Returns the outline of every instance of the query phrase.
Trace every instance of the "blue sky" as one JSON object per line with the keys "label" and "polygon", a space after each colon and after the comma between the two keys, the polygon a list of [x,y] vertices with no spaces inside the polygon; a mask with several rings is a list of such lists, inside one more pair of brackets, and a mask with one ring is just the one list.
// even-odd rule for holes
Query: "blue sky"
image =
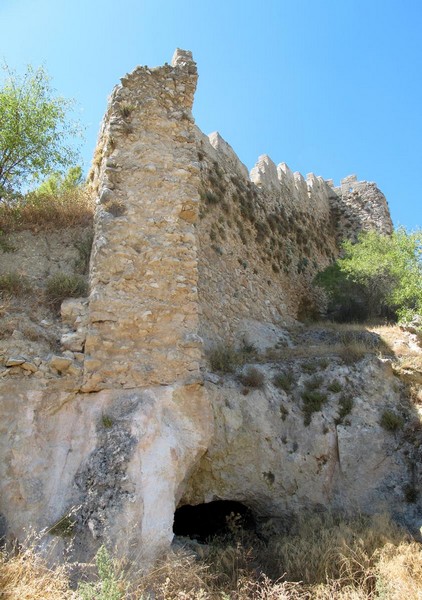
{"label": "blue sky", "polygon": [[335,181],[355,172],[360,180],[376,181],[387,198],[395,225],[403,225],[410,229],[422,226],[422,203],[419,182],[422,171],[422,3],[418,0],[249,0],[177,1],[159,0],[0,0],[0,55],[13,69],[23,70],[26,64],[45,65],[59,94],[77,99],[80,119],[86,126],[86,140],[82,149],[86,170],[91,159],[107,97],[121,76],[139,64],[154,66],[169,62],[176,47],[192,50],[200,75],[194,108],[195,121],[204,132],[218,131],[233,147],[243,162],[251,169],[260,154],[268,153],[276,163],[283,162],[306,175],[309,171]]}

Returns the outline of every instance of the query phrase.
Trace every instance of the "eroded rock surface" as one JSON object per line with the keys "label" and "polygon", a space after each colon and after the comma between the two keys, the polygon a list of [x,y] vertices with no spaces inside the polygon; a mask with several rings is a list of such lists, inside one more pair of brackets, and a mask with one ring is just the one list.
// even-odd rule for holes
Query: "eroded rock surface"
{"label": "eroded rock surface", "polygon": [[[421,474],[419,464],[422,438],[420,431],[415,438],[407,424],[420,419],[420,414],[408,401],[406,389],[394,375],[390,364],[369,355],[350,365],[334,354],[326,358],[308,357],[244,366],[237,375],[222,376],[217,380],[206,382],[214,410],[215,432],[211,443],[185,493],[183,503],[196,504],[222,498],[243,502],[262,519],[278,518],[282,524],[291,516],[305,510],[337,510],[353,513],[359,510],[367,514],[388,512],[418,532],[420,525],[420,504],[409,502],[410,492],[420,490]],[[252,367],[263,375],[263,384],[256,388],[242,384],[242,374]],[[396,416],[400,425],[396,430],[386,430],[383,420],[386,411]]]}

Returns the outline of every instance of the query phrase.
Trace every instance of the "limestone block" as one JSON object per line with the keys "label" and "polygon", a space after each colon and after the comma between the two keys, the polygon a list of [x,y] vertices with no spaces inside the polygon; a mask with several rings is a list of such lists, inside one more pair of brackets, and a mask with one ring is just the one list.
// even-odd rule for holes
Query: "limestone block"
{"label": "limestone block", "polygon": [[277,173],[280,183],[286,185],[289,190],[293,193],[294,183],[294,177],[293,173],[290,169],[286,163],[280,163],[277,167]]}
{"label": "limestone block", "polygon": [[62,356],[52,356],[49,363],[51,367],[60,373],[67,371],[72,362],[72,360],[68,358],[66,358]]}
{"label": "limestone block", "polygon": [[63,322],[75,328],[77,323],[84,315],[86,311],[87,305],[87,300],[79,298],[78,299],[72,298],[63,301],[61,305],[61,317]]}
{"label": "limestone block", "polygon": [[259,352],[264,353],[268,350],[277,347],[288,347],[292,345],[288,332],[280,327],[271,323],[263,323],[259,321],[251,319],[242,319],[239,323],[236,335],[237,342],[240,348],[244,344],[252,344]]}
{"label": "limestone block", "polygon": [[22,369],[23,369],[31,373],[35,373],[38,369],[36,365],[31,362],[28,362],[26,361],[20,365]]}
{"label": "limestone block", "polygon": [[215,429],[207,454],[189,483],[182,502],[196,504],[216,497],[243,501],[261,516],[279,514],[286,510],[296,513],[305,508],[320,506],[372,513],[386,510],[405,514],[401,490],[411,476],[407,464],[406,443],[401,444],[387,431],[380,427],[379,422],[386,403],[399,403],[400,391],[393,389],[394,376],[374,359],[360,364],[360,370],[331,364],[323,376],[329,380],[333,378],[358,391],[350,415],[338,424],[338,396],[331,394],[321,411],[313,413],[310,423],[305,426],[300,395],[309,376],[301,372],[300,361],[288,361],[294,375],[292,389],[287,393],[278,390],[272,385],[273,369],[268,365],[259,364],[259,369],[266,376],[263,389],[249,389],[246,395],[234,377],[206,377],[206,386],[213,405]]}
{"label": "limestone block", "polygon": [[60,341],[61,345],[64,350],[69,350],[73,352],[82,352],[84,347],[86,334],[84,331],[80,331],[76,332],[68,333],[62,336]]}
{"label": "limestone block", "polygon": [[227,163],[237,172],[246,179],[249,177],[248,169],[239,159],[235,153],[232,147],[224,140],[218,132],[214,132],[210,134],[209,133],[208,138],[212,147],[216,149],[218,153],[223,156],[223,160]]}
{"label": "limestone block", "polygon": [[25,363],[26,361],[27,360],[23,357],[17,356],[19,357],[12,357],[8,358],[5,364],[6,367],[12,367],[19,366]]}
{"label": "limestone block", "polygon": [[[49,528],[71,510],[76,523],[74,532],[79,560],[93,555],[100,544],[106,539],[125,557],[142,555],[149,565],[171,541],[174,511],[186,479],[206,449],[212,432],[213,423],[208,399],[201,385],[122,391],[107,391],[91,395],[88,403],[83,394],[19,391],[18,399],[7,387],[0,390],[0,404],[2,415],[0,426],[0,449],[3,460],[0,464],[0,510],[5,517],[9,534],[23,539],[29,521],[35,529]],[[16,399],[25,410],[16,412]],[[39,410],[43,412],[43,419],[36,418]]]}

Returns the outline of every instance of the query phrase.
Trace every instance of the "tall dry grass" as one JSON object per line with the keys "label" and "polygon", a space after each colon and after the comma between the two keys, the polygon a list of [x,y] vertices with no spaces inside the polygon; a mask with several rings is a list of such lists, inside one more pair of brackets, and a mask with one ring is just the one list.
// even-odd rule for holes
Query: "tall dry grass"
{"label": "tall dry grass", "polygon": [[69,600],[78,598],[70,588],[68,576],[68,568],[66,564],[52,568],[48,567],[44,558],[39,555],[33,547],[10,553],[0,552],[0,600]]}
{"label": "tall dry grass", "polygon": [[8,234],[15,232],[26,230],[35,232],[56,230],[61,228],[81,226],[87,226],[92,223],[94,206],[92,198],[85,187],[77,187],[55,194],[48,194],[30,193],[20,198],[10,202],[3,201],[0,205],[0,230]]}
{"label": "tall dry grass", "polygon": [[341,519],[313,515],[299,519],[289,534],[274,536],[266,543],[249,532],[239,531],[224,539],[216,540],[207,546],[197,546],[201,553],[180,549],[169,552],[148,575],[141,574],[141,566],[134,563],[125,566],[112,560],[101,550],[101,561],[97,561],[98,576],[92,583],[85,583],[71,591],[68,578],[69,564],[49,569],[41,558],[31,549],[0,557],[0,600],[92,600],[377,600],[422,600],[422,547],[385,517]]}

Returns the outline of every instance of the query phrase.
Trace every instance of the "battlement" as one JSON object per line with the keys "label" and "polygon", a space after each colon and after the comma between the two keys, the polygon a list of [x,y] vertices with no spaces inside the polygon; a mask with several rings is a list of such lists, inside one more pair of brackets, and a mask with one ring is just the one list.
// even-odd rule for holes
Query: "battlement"
{"label": "battlement", "polygon": [[[326,180],[312,173],[308,173],[305,179],[300,172],[292,172],[286,163],[275,164],[269,156],[264,154],[259,157],[255,165],[250,171],[249,178],[259,189],[270,194],[282,194],[284,204],[293,202],[297,206],[308,207],[308,210],[328,211],[328,206],[338,217],[338,226],[337,239],[350,238],[355,239],[359,231],[374,228],[386,234],[392,233],[392,224],[386,199],[378,189],[376,184],[358,180],[356,175],[349,175],[341,180],[340,186],[336,187],[332,179]],[[224,154],[232,165],[237,167],[245,178],[247,178],[247,169],[240,161],[231,147],[217,132],[209,136],[212,145],[220,154]]]}

